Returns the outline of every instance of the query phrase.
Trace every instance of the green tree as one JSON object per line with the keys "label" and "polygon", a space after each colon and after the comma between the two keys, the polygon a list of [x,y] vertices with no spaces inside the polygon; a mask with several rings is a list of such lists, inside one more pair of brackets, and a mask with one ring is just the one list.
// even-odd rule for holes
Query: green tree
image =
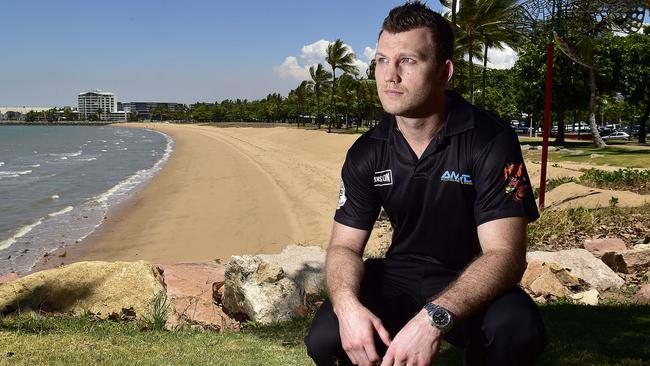
{"label": "green tree", "polygon": [[344,45],[341,39],[337,39],[336,41],[328,45],[327,50],[326,60],[332,69],[332,86],[330,102],[331,103],[332,113],[329,120],[328,127],[328,132],[331,132],[332,120],[337,115],[335,102],[336,84],[336,69],[340,69],[345,73],[356,75],[358,72],[358,68],[353,64],[355,56],[349,49],[348,47]]}
{"label": "green tree", "polygon": [[322,92],[322,89],[326,86],[328,81],[332,74],[325,70],[324,69],[322,63],[317,65],[312,65],[309,70],[311,78],[313,83],[314,93],[316,101],[316,117],[318,129],[320,128],[322,121],[322,113],[320,101],[320,97]]}

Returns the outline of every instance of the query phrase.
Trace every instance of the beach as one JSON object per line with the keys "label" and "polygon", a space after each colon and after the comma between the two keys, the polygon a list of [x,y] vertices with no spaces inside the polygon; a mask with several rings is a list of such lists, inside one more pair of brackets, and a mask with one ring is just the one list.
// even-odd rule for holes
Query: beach
{"label": "beach", "polygon": [[231,255],[269,253],[278,253],[289,244],[312,245],[326,248],[338,197],[340,170],[347,150],[358,136],[282,127],[268,128],[221,128],[193,125],[139,123],[119,125],[161,131],[175,140],[174,153],[159,174],[123,206],[114,211],[96,231],[80,243],[62,249],[46,258],[36,269],[83,260],[146,260],[156,262],[177,262],[221,259],[226,262]]}

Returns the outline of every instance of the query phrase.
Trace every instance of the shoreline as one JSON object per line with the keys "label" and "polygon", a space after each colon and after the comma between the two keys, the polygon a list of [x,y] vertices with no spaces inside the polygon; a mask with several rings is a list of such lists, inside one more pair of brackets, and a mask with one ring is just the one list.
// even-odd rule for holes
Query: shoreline
{"label": "shoreline", "polygon": [[160,172],[128,200],[112,211],[104,222],[89,236],[77,244],[55,251],[37,263],[32,272],[78,261],[95,260],[146,260],[154,262],[171,262],[217,260],[227,261],[231,255],[278,253],[289,244],[315,245],[326,248],[338,195],[340,169],[347,149],[359,136],[347,135],[332,136],[321,131],[311,131],[279,127],[270,129],[244,128],[216,128],[208,126],[138,123],[115,125],[149,129],[167,134],[175,141],[174,152]]}

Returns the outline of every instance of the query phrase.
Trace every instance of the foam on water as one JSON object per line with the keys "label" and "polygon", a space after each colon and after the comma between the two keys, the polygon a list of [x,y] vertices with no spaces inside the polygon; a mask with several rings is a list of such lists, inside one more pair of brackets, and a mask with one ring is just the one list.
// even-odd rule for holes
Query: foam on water
{"label": "foam on water", "polygon": [[26,235],[36,227],[42,224],[44,218],[40,218],[32,223],[24,226],[17,231],[13,236],[1,242],[0,243],[0,250],[5,249],[11,246],[18,239]]}

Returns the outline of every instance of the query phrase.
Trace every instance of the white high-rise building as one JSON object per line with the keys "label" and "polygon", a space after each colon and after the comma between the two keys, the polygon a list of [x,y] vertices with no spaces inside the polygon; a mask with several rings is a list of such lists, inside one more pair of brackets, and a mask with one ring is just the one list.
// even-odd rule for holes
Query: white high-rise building
{"label": "white high-rise building", "polygon": [[91,90],[93,91],[78,94],[78,107],[79,117],[84,120],[93,114],[97,114],[101,120],[112,120],[112,114],[117,113],[117,101],[114,93],[106,92],[97,89]]}

